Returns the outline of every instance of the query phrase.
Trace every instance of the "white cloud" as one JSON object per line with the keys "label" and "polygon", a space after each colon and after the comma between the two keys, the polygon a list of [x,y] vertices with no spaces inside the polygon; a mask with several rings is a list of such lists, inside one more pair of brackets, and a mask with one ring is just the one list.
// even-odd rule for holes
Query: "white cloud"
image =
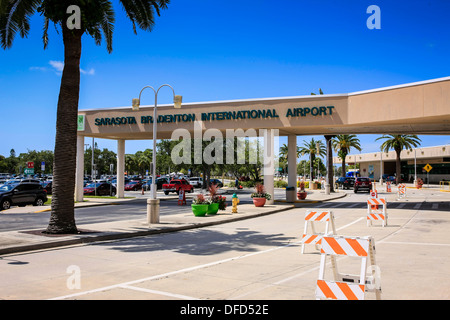
{"label": "white cloud", "polygon": [[89,75],[93,75],[95,74],[95,70],[92,68],[88,71],[84,70],[80,68],[80,72],[83,74]]}
{"label": "white cloud", "polygon": [[49,60],[49,64],[54,68],[57,73],[61,73],[62,72],[64,67],[64,63],[61,61],[55,61],[51,60],[50,62]]}
{"label": "white cloud", "polygon": [[[49,63],[51,67],[52,68],[42,67],[36,67],[34,66],[29,68],[30,70],[35,71],[40,71],[45,72],[50,70],[55,72],[56,74],[60,76],[61,75],[64,68],[64,63],[65,62],[61,61],[50,60]],[[80,70],[81,74],[88,75],[95,75],[95,69],[92,68],[88,70],[85,70],[80,68]]]}

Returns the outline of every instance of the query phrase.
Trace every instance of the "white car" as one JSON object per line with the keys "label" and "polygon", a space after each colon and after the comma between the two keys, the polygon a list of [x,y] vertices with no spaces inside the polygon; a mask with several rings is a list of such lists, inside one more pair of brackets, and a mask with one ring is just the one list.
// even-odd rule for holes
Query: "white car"
{"label": "white car", "polygon": [[189,179],[189,183],[195,187],[202,187],[203,183],[203,179],[200,177],[193,177]]}

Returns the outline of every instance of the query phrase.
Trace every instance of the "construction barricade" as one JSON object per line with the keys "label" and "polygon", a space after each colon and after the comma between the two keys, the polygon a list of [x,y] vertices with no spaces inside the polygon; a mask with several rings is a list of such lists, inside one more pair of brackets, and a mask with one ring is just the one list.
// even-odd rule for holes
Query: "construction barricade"
{"label": "construction barricade", "polygon": [[[336,231],[334,221],[334,214],[330,211],[325,211],[307,210],[305,214],[305,222],[304,231],[301,242],[302,244],[301,253],[304,254],[305,244],[314,244],[316,249],[316,250],[320,250],[319,246],[321,242],[322,237],[329,234],[329,225],[331,224],[332,231],[331,231],[333,235],[336,235]],[[324,233],[320,233],[316,232],[315,223],[319,222],[325,222],[325,229]],[[308,234],[308,225],[312,226],[311,227],[312,233]]]}
{"label": "construction barricade", "polygon": [[386,182],[386,192],[390,192],[388,193],[392,192],[391,189],[391,182],[387,181],[389,182]]}
{"label": "construction barricade", "polygon": [[186,205],[186,201],[185,192],[181,187],[179,190],[178,205]]}
{"label": "construction barricade", "polygon": [[[316,289],[316,299],[355,300],[365,300],[365,292],[374,292],[377,300],[381,300],[381,295],[380,272],[375,260],[375,245],[373,237],[355,237],[333,236],[324,236],[322,240],[321,257],[319,273]],[[336,256],[345,256],[361,258],[360,275],[355,275],[343,274],[339,273],[337,266]],[[332,273],[334,280],[325,280],[325,271],[327,255],[331,260]],[[369,267],[370,274],[366,271]]]}
{"label": "construction barricade", "polygon": [[[367,226],[372,225],[372,221],[381,221],[384,228],[387,224],[387,203],[385,198],[369,197],[367,201]],[[381,209],[379,208],[382,207]]]}
{"label": "construction barricade", "polygon": [[399,199],[406,197],[406,186],[403,184],[399,184],[398,187],[398,192],[397,190],[398,198]]}

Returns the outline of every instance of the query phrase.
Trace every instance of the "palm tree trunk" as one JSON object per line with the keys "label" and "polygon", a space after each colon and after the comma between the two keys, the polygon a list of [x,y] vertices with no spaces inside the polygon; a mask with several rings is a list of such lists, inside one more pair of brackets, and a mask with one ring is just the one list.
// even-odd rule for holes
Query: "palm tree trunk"
{"label": "palm tree trunk", "polygon": [[51,216],[47,229],[47,233],[77,233],[78,231],[75,223],[74,210],[74,202],[76,159],[77,121],[80,80],[81,39],[83,32],[80,30],[69,30],[63,22],[62,27],[64,46],[64,53],[65,63],[62,75],[57,110],[56,134],[53,170],[52,200],[51,209]]}
{"label": "palm tree trunk", "polygon": [[345,155],[342,159],[341,157],[342,161],[342,171],[341,176],[344,177],[346,176],[346,159],[345,161],[346,157],[346,153]]}
{"label": "palm tree trunk", "polygon": [[333,159],[331,140],[334,136],[329,135],[325,135],[326,142],[327,158],[327,180],[330,187],[330,192],[334,192],[333,173]]}
{"label": "palm tree trunk", "polygon": [[400,151],[396,150],[396,184],[398,185],[401,181],[401,161],[400,157],[401,149]]}

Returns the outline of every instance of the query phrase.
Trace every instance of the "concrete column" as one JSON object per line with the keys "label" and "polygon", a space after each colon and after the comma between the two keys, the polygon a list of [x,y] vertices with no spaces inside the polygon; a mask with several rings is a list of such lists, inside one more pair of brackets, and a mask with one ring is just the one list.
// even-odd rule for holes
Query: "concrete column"
{"label": "concrete column", "polygon": [[288,187],[295,187],[294,192],[293,199],[285,199],[290,202],[291,202],[295,201],[295,197],[297,189],[297,136],[294,134],[288,135]]}
{"label": "concrete column", "polygon": [[160,199],[147,199],[147,221],[149,228],[151,224],[156,224],[160,222]]}
{"label": "concrete column", "polygon": [[124,198],[124,183],[125,161],[125,140],[118,140],[117,143],[118,143],[117,152],[117,183],[116,187],[117,191],[117,198]]}
{"label": "concrete column", "polygon": [[77,135],[77,148],[76,167],[76,171],[75,192],[75,201],[80,202],[84,201],[84,136]]}
{"label": "concrete column", "polygon": [[272,195],[271,200],[266,201],[266,204],[270,205],[274,203],[274,143],[274,138],[275,130],[269,129],[263,129],[264,141],[264,157],[263,164],[264,184],[266,192]]}

